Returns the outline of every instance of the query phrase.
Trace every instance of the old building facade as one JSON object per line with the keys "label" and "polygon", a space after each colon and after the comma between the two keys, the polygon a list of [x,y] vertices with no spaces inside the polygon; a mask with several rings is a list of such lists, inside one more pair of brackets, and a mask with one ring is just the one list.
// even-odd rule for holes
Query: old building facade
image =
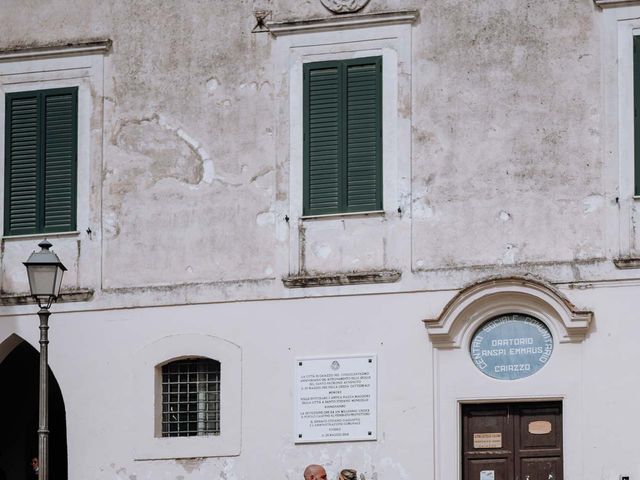
{"label": "old building facade", "polygon": [[[0,169],[4,180],[0,299],[0,381],[6,426],[0,429],[0,469],[19,479],[35,450],[37,322],[22,263],[45,236],[67,267],[63,297],[52,307],[50,365],[55,382],[52,394],[52,468],[59,479],[300,479],[307,463],[322,463],[333,479],[341,468],[355,468],[368,479],[597,480],[640,478],[635,401],[640,386],[640,325],[634,308],[640,291],[639,188],[634,70],[640,71],[634,44],[640,36],[640,3],[628,0],[423,0],[241,0],[29,2],[6,0],[0,8]],[[349,358],[369,359],[371,438],[307,442],[299,432],[302,364],[308,358],[348,363]]]}

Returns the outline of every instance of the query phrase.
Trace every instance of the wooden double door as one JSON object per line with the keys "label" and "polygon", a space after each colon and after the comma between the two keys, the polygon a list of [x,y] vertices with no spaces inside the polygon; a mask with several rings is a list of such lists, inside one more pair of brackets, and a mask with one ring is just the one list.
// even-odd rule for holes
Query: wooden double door
{"label": "wooden double door", "polygon": [[462,405],[462,446],[463,480],[563,480],[562,428],[562,402],[529,402],[527,403],[510,403],[467,405]]}

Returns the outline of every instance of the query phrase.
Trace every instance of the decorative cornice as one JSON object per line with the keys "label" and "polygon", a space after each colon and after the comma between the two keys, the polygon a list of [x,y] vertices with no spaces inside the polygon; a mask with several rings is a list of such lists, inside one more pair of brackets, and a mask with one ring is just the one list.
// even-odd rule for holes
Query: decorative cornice
{"label": "decorative cornice", "polygon": [[401,272],[393,270],[389,271],[380,271],[358,272],[341,273],[320,275],[311,275],[291,276],[282,279],[284,286],[290,288],[304,288],[330,286],[339,286],[363,284],[392,283],[398,281],[401,276]]}
{"label": "decorative cornice", "polygon": [[559,334],[561,343],[571,343],[583,341],[587,334],[593,317],[593,312],[578,309],[552,285],[538,279],[527,277],[507,277],[505,278],[491,278],[471,285],[461,290],[445,307],[437,318],[424,320],[429,336],[435,348],[460,348],[464,343],[465,338],[484,322],[498,315],[509,313],[526,313],[552,322],[555,331]]}
{"label": "decorative cornice", "polygon": [[26,46],[22,45],[0,48],[0,62],[9,61],[34,59],[52,57],[94,54],[106,54],[111,50],[112,42],[110,39],[105,39],[62,44],[30,45]]}
{"label": "decorative cornice", "polygon": [[350,14],[326,18],[305,20],[283,21],[267,21],[266,25],[270,32],[274,36],[278,36],[321,31],[346,29],[398,24],[413,24],[419,17],[419,10],[405,10],[400,11],[365,14]]}
{"label": "decorative cornice", "polygon": [[601,8],[617,7],[621,7],[636,4],[640,4],[640,0],[594,0],[594,3]]}
{"label": "decorative cornice", "polygon": [[[79,289],[77,290],[61,292],[59,297],[56,303],[79,302],[83,302],[91,300],[94,294],[94,290],[90,289]],[[29,294],[4,294],[0,295],[0,306],[14,306],[19,305],[34,304],[36,303],[33,297]]]}

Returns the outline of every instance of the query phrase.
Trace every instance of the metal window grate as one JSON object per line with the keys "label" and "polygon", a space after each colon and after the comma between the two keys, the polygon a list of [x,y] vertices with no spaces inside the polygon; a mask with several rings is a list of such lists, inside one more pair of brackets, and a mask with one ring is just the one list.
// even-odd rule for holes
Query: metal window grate
{"label": "metal window grate", "polygon": [[199,358],[174,361],[162,367],[162,437],[170,437],[210,435],[220,435],[220,362],[210,359]]}

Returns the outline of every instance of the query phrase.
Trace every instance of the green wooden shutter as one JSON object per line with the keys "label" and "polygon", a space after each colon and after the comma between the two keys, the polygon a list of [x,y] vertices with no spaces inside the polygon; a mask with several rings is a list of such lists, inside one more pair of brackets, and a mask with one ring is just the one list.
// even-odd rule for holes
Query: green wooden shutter
{"label": "green wooden shutter", "polygon": [[44,122],[44,172],[42,202],[42,227],[44,232],[70,231],[76,229],[76,189],[77,115],[77,89],[70,90],[66,89],[43,92]]}
{"label": "green wooden shutter", "polygon": [[38,137],[39,119],[38,110],[39,98],[37,93],[27,93],[9,94],[6,96],[5,137],[5,234],[16,234],[35,233],[37,229],[37,185],[39,148]]}
{"label": "green wooden shutter", "polygon": [[342,122],[341,79],[342,65],[338,62],[322,62],[304,65],[304,85],[305,89],[304,102],[304,134],[305,138],[304,167],[304,214],[319,214],[340,213],[342,203],[340,186],[342,174]]}
{"label": "green wooden shutter", "polygon": [[67,88],[6,94],[5,142],[5,235],[13,235],[76,230],[77,122],[77,88]]}
{"label": "green wooden shutter", "polygon": [[634,156],[635,160],[634,165],[635,169],[635,173],[634,177],[635,181],[635,195],[640,195],[640,120],[639,116],[640,110],[640,36],[633,36],[633,53],[634,87]]}
{"label": "green wooden shutter", "polygon": [[345,210],[350,212],[382,209],[382,173],[381,136],[382,132],[381,117],[381,57],[348,61],[346,68],[346,118],[346,201]]}
{"label": "green wooden shutter", "polygon": [[381,80],[381,57],[311,63],[304,66],[304,215],[313,215],[377,210],[382,208],[382,144],[381,103],[382,99]]}

